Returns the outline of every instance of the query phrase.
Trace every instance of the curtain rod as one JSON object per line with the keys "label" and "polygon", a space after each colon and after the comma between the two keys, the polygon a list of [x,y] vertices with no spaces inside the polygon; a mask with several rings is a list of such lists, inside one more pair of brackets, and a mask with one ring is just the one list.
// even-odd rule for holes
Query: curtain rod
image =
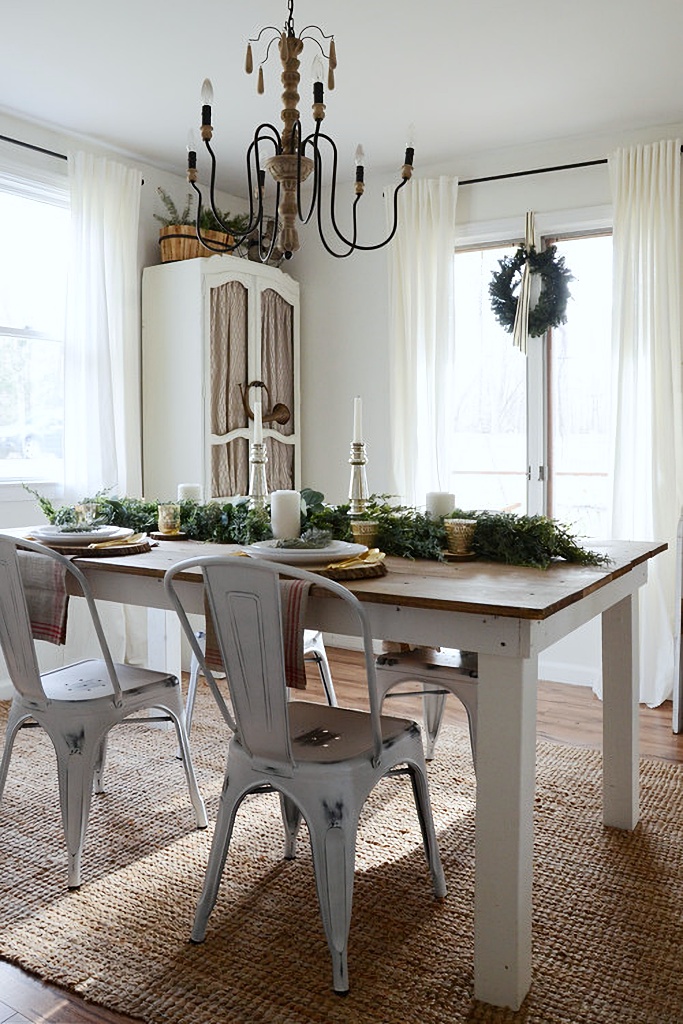
{"label": "curtain rod", "polygon": [[[604,165],[608,163],[607,157],[598,159],[538,168],[468,179],[459,181],[460,186],[470,185],[517,178],[527,176],[581,168],[592,166]],[[42,147],[38,146],[4,135],[0,135],[0,140],[63,160],[67,160],[67,155]],[[683,144],[680,151],[683,155]]]}
{"label": "curtain rod", "polygon": [[0,135],[0,140],[7,142],[11,144],[48,155],[61,160],[68,160],[66,155],[49,149],[38,146],[10,137],[4,135]]}
{"label": "curtain rod", "polygon": [[593,160],[552,166],[507,173],[463,180],[459,181],[459,185],[469,185],[533,175],[598,165],[607,164],[607,158]]}
{"label": "curtain rod", "polygon": [[[469,185],[516,178],[525,176],[555,172],[592,166],[603,165],[608,163],[608,158],[602,158],[593,160],[578,162],[507,173],[463,180],[459,181],[459,185]],[[683,144],[680,150],[683,155]]]}

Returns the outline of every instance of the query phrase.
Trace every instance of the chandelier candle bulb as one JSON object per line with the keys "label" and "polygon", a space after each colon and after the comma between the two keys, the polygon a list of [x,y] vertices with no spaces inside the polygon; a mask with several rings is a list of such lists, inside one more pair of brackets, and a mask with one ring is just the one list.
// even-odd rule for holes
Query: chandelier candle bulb
{"label": "chandelier candle bulb", "polygon": [[293,490],[277,490],[271,493],[271,528],[275,539],[292,539],[300,537],[301,529],[301,501],[300,492]]}
{"label": "chandelier candle bulb", "polygon": [[426,512],[432,518],[437,518],[446,516],[453,512],[455,507],[455,494],[447,492],[427,492],[426,497]]}

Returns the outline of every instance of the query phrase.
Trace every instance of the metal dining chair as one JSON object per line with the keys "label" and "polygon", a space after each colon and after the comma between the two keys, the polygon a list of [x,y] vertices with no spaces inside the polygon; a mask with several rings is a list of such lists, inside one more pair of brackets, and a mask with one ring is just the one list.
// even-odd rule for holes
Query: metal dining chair
{"label": "metal dining chair", "polygon": [[[454,650],[435,650],[421,648],[405,652],[393,652],[381,654],[377,657],[376,666],[377,678],[381,701],[394,697],[422,696],[424,725],[426,761],[435,758],[435,749],[442,722],[447,695],[453,694],[461,701],[467,714],[472,757],[476,768],[477,710],[477,685],[476,654]],[[420,691],[392,693],[394,687],[405,683],[420,685]]]}
{"label": "metal dining chair", "polygon": [[[381,715],[369,620],[360,602],[340,584],[302,570],[260,561],[208,555],[185,560],[166,571],[165,586],[190,644],[213,689],[217,688],[174,586],[175,576],[196,565],[202,567],[205,591],[225,669],[232,707],[227,763],[213,841],[191,937],[193,942],[203,942],[227,857],[237,809],[246,794],[267,787],[279,792],[285,832],[285,858],[293,858],[302,816],[308,825],[321,916],[332,960],[333,987],[338,994],[348,992],[347,945],[351,916],[358,818],[367,797],[380,780],[398,766],[404,766],[411,780],[435,897],[445,897],[446,886],[435,834],[419,725],[406,719]],[[347,603],[359,624],[364,646],[369,712],[288,699],[285,670],[280,583],[280,575],[314,584]]]}
{"label": "metal dining chair", "polygon": [[[87,579],[68,558],[42,545],[0,533],[0,642],[14,691],[9,713],[0,770],[0,801],[3,794],[14,742],[19,729],[32,719],[47,732],[56,752],[59,795],[68,859],[68,888],[80,888],[82,852],[93,792],[103,793],[103,774],[108,731],[135,712],[154,708],[166,713],[174,723],[197,827],[206,829],[208,822],[204,804],[198,789],[191,758],[180,685],[177,677],[150,669],[114,663]],[[32,597],[23,583],[22,560],[39,558],[51,560],[73,582],[87,604],[102,658],[85,660],[40,674],[31,618]]]}

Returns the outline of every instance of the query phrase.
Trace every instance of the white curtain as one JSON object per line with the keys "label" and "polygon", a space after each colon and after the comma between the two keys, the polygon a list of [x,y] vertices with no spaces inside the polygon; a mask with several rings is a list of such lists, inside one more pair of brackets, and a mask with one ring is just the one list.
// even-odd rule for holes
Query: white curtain
{"label": "white curtain", "polygon": [[138,256],[138,230],[142,177],[139,171],[82,151],[68,154],[72,227],[65,341],[65,475],[67,500],[79,500],[105,488],[113,494],[139,496],[141,492],[140,358],[139,353],[140,310]]}
{"label": "white curtain", "polygon": [[[389,282],[391,366],[390,370],[393,472],[397,492],[408,505],[424,505],[427,491],[451,491],[450,425],[448,415],[451,400],[454,358],[453,260],[455,244],[455,220],[458,179],[443,177],[431,180],[412,179],[399,194],[399,226],[389,254]],[[388,196],[387,205],[390,214],[391,201]]]}
{"label": "white curtain", "polygon": [[671,695],[674,669],[674,615],[676,530],[683,499],[682,331],[681,300],[680,139],[619,149],[608,158],[614,205],[613,343],[615,440],[613,503],[613,537],[622,539],[667,541],[670,549],[649,562],[649,582],[640,592],[640,657],[641,701],[655,707]]}
{"label": "white curtain", "polygon": [[[142,492],[141,455],[140,339],[140,309],[138,253],[138,232],[142,177],[140,171],[85,152],[68,153],[68,163],[71,204],[71,235],[64,359],[65,387],[64,466],[66,503],[73,502],[106,489],[113,495],[140,496]],[[108,603],[100,608],[114,656],[136,664],[145,660],[145,622],[140,610]],[[63,656],[71,659],[87,650],[88,623],[75,601],[69,615],[69,635]]]}

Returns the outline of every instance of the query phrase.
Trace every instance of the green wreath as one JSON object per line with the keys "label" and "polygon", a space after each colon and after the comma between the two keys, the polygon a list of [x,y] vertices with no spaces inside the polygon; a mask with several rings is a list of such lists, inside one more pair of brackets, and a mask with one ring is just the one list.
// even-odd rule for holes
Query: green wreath
{"label": "green wreath", "polygon": [[492,310],[497,321],[508,333],[512,333],[518,304],[518,296],[513,292],[520,282],[515,280],[527,261],[532,275],[539,274],[542,280],[538,301],[529,314],[528,334],[532,337],[541,336],[551,329],[567,322],[566,309],[570,294],[568,284],[574,278],[565,264],[564,257],[556,257],[556,246],[551,246],[539,253],[533,246],[528,249],[524,245],[520,245],[514,257],[505,257],[499,261],[499,271],[494,272],[489,288]]}

